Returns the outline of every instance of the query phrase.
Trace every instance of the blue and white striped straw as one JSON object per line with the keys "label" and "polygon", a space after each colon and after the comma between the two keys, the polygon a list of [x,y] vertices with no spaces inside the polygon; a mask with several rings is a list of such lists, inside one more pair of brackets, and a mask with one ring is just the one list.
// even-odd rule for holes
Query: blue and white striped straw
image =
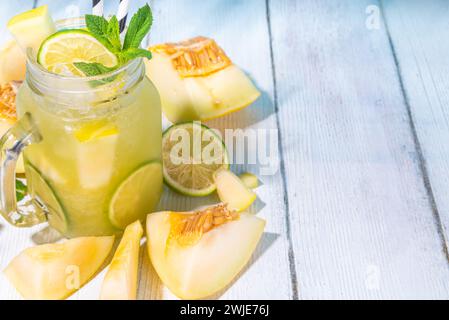
{"label": "blue and white striped straw", "polygon": [[92,14],[95,15],[99,16],[103,16],[103,12],[104,8],[103,0],[92,0]]}
{"label": "blue and white striped straw", "polygon": [[117,13],[117,18],[119,22],[120,32],[120,34],[123,34],[124,30],[125,30],[127,17],[128,14],[129,0],[120,0],[120,1]]}

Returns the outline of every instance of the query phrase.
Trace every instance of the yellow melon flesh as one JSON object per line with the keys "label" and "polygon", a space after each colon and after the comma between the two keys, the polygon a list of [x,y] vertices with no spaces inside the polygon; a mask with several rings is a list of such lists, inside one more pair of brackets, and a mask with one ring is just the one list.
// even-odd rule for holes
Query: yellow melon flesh
{"label": "yellow melon flesh", "polygon": [[71,295],[88,281],[97,271],[101,266],[108,255],[113,245],[114,239],[113,235],[106,237],[90,237],[74,238],[63,243],[49,244],[41,245],[27,249],[14,258],[4,271],[5,275],[13,285],[25,299],[63,299]]}
{"label": "yellow melon flesh", "polygon": [[9,40],[0,50],[0,85],[6,84],[11,81],[22,81],[25,79],[26,63],[26,57],[25,55],[15,40]]}
{"label": "yellow melon flesh", "polygon": [[259,185],[258,177],[253,174],[246,172],[241,174],[240,173],[239,177],[243,184],[248,188],[253,189],[258,187]]}
{"label": "yellow melon flesh", "polygon": [[[18,84],[12,82],[8,82],[4,84],[0,84],[0,138],[10,129],[13,127],[17,120],[16,109],[16,93]],[[24,173],[24,168],[22,154],[21,154],[17,162],[16,169],[16,173]],[[0,79],[2,71],[0,66]]]}
{"label": "yellow melon flesh", "polygon": [[112,260],[103,282],[100,295],[100,299],[105,300],[135,300],[137,291],[137,278],[140,242],[143,234],[143,230],[140,221],[136,221],[127,227]]}
{"label": "yellow melon flesh", "polygon": [[190,236],[173,238],[173,218],[181,215],[192,216],[193,213],[158,212],[149,215],[147,219],[147,243],[149,255],[153,265],[163,283],[177,296],[183,299],[200,299],[211,295],[226,287],[232,281],[248,262],[259,241],[264,229],[265,221],[250,214],[241,214],[239,218],[230,220],[202,234],[199,238]]}
{"label": "yellow melon flesh", "polygon": [[12,34],[21,48],[25,52],[27,48],[32,48],[36,54],[37,53],[42,42],[49,36],[56,32],[56,28],[48,10],[48,6],[45,5],[19,14],[10,19],[7,25],[8,29]]}
{"label": "yellow melon flesh", "polygon": [[235,65],[229,59],[220,47],[216,44],[214,40],[202,37],[198,37],[175,44],[170,43],[158,45],[151,48],[153,58],[147,61],[147,75],[155,85],[160,93],[162,106],[164,113],[169,120],[176,123],[194,120],[207,120],[219,117],[247,106],[253,102],[259,97],[260,93],[248,77]]}
{"label": "yellow melon flesh", "polygon": [[216,172],[214,176],[215,182],[217,188],[217,192],[221,201],[229,206],[230,208],[239,212],[246,209],[254,202],[257,197],[255,193],[246,186],[239,177],[238,177],[229,170],[221,170]]}

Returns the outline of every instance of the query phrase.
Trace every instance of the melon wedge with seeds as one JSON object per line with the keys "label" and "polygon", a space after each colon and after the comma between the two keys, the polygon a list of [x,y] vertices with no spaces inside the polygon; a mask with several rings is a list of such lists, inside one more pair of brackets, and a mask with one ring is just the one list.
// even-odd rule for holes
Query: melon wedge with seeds
{"label": "melon wedge with seeds", "polygon": [[4,271],[5,275],[21,295],[26,299],[47,299],[52,300],[63,299],[71,295],[87,282],[99,269],[109,254],[113,245],[114,240],[114,236],[108,236],[106,237],[84,237],[71,239],[62,243],[46,244],[26,249],[12,260]]}
{"label": "melon wedge with seeds", "polygon": [[104,279],[101,290],[100,299],[105,300],[135,300],[137,291],[137,278],[140,243],[143,234],[143,230],[140,221],[137,221],[126,227],[124,234],[116,251]]}
{"label": "melon wedge with seeds", "polygon": [[225,205],[218,205],[193,212],[159,212],[151,214],[147,217],[147,245],[150,258],[155,269],[164,284],[177,296],[183,299],[199,299],[207,297],[225,288],[239,273],[249,261],[260,239],[264,229],[265,221],[251,214],[246,213],[242,214],[229,210]]}
{"label": "melon wedge with seeds", "polygon": [[[21,85],[17,82],[12,81],[7,83],[0,85],[0,138],[10,129],[13,127],[17,120],[16,107],[16,95],[18,88]],[[16,165],[16,173],[24,173],[24,166],[23,157],[21,153]]]}
{"label": "melon wedge with seeds", "polygon": [[164,113],[169,120],[175,123],[196,120],[207,120],[219,117],[243,108],[249,105],[259,97],[260,93],[249,78],[239,67],[235,65],[213,39],[204,37],[196,37],[177,43],[170,43],[160,44],[149,48],[153,56],[151,60],[146,61],[147,67],[147,75],[155,85],[160,93],[162,106]]}
{"label": "melon wedge with seeds", "polygon": [[229,206],[229,208],[238,211],[238,212],[246,210],[257,198],[256,194],[245,185],[240,178],[230,171],[228,170],[221,170],[216,172],[214,176],[214,180],[217,188],[217,192],[221,201]]}
{"label": "melon wedge with seeds", "polygon": [[0,85],[4,85],[12,81],[22,81],[25,79],[26,65],[26,58],[25,54],[22,50],[18,45],[16,41],[12,39],[8,41],[1,47],[0,52]]}

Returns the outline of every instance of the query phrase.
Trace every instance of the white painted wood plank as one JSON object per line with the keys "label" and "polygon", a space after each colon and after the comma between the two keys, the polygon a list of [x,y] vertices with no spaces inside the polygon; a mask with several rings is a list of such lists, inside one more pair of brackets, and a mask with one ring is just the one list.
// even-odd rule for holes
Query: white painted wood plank
{"label": "white painted wood plank", "polygon": [[300,298],[310,299],[323,298],[449,298],[449,274],[448,265],[417,162],[417,156],[396,69],[384,27],[379,30],[368,30],[365,26],[366,8],[377,1],[305,1],[270,1],[270,7],[279,114],[287,184],[292,237],[296,256]]}
{"label": "white painted wood plank", "polygon": [[449,49],[449,22],[447,18],[449,11],[449,2],[441,0],[427,2],[419,1],[410,1],[406,3],[398,1],[383,1],[383,7],[385,16],[398,62],[405,92],[415,126],[417,137],[421,147],[432,190],[436,203],[436,209],[441,220],[445,241],[448,246],[449,228],[449,197],[447,196],[449,188],[449,89],[449,67],[448,63]]}
{"label": "white painted wood plank", "polygon": [[[152,4],[155,20],[151,35],[151,43],[175,41],[201,34],[215,38],[234,61],[250,74],[264,94],[253,106],[230,116],[209,123],[209,125],[221,129],[230,128],[277,129],[272,101],[273,92],[269,45],[264,3],[255,0],[230,4],[222,1],[191,1],[187,2],[171,1],[157,1]],[[221,292],[212,298],[233,299],[289,299],[292,291],[287,253],[287,242],[285,226],[285,209],[282,193],[274,190],[283,190],[280,173],[273,176],[261,177],[263,185],[256,190],[265,207],[260,201],[252,210],[267,220],[266,232],[248,267],[229,288]],[[9,261],[21,250],[34,244],[31,237],[42,227],[26,230],[19,230],[3,224],[0,234],[0,269],[4,268]],[[169,299],[174,297],[161,284],[150,264],[145,249],[141,250],[139,299]],[[186,210],[208,203],[216,202],[217,198],[194,199],[177,195],[167,189],[160,204],[160,209]],[[81,4],[79,13],[83,14],[89,12],[90,8],[86,1],[65,1],[63,6],[60,1],[39,1],[39,3],[49,3],[51,12],[56,19],[78,15],[76,3]],[[97,299],[104,271],[103,271],[70,299]],[[0,275],[0,298],[20,298],[6,280]],[[256,174],[260,169],[258,165],[236,166],[237,171],[249,169]],[[106,1],[105,13],[114,13],[116,9],[112,1]],[[131,14],[146,1],[132,1]]]}
{"label": "white painted wood plank", "polygon": [[53,19],[56,20],[62,19],[79,17],[85,15],[83,14],[91,13],[92,9],[91,4],[92,6],[92,1],[88,0],[67,0],[63,1],[55,0],[37,0],[37,7],[45,4],[48,5],[51,14]]}

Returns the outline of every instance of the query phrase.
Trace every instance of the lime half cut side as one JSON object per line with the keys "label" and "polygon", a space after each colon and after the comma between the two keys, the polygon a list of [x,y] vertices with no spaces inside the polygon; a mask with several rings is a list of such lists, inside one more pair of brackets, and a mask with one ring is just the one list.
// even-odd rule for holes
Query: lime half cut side
{"label": "lime half cut side", "polygon": [[116,190],[111,200],[109,210],[109,217],[112,224],[119,229],[123,229],[130,224],[137,220],[144,218],[146,214],[151,213],[158,203],[162,192],[162,165],[158,162],[154,161],[143,165],[131,173],[128,177],[123,180]]}
{"label": "lime half cut side", "polygon": [[207,196],[216,190],[214,179],[214,173],[223,169],[229,169],[229,160],[227,150],[224,143],[219,135],[213,130],[197,122],[187,122],[181,124],[173,125],[164,132],[162,140],[163,160],[163,170],[164,180],[166,184],[176,191],[182,194],[192,196]]}
{"label": "lime half cut side", "polygon": [[74,62],[99,63],[107,67],[114,67],[118,64],[117,57],[87,31],[82,29],[68,29],[59,31],[50,36],[42,43],[37,56],[38,63],[51,72],[64,75],[85,76],[82,72],[75,67]]}
{"label": "lime half cut side", "polygon": [[46,212],[48,221],[51,226],[63,234],[68,230],[68,221],[63,208],[57,196],[49,184],[39,172],[39,171],[29,164],[26,164],[26,175],[29,192],[35,203]]}

